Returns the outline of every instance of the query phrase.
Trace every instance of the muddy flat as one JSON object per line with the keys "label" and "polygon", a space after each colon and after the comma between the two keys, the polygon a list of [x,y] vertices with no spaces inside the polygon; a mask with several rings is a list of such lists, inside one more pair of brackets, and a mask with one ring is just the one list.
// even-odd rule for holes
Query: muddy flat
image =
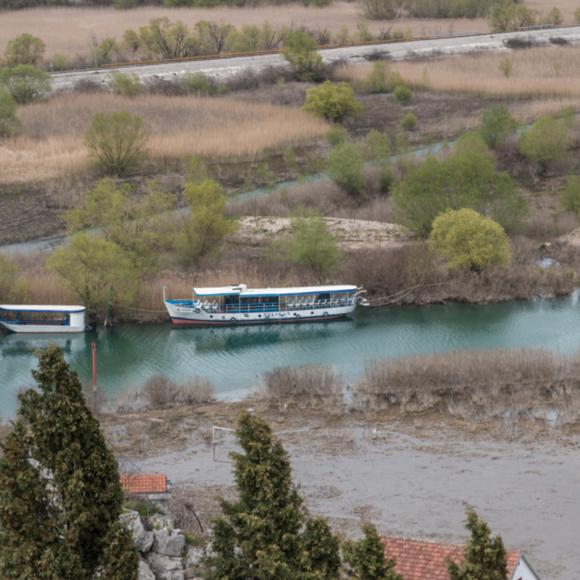
{"label": "muddy flat", "polygon": [[[496,424],[492,427],[465,423],[439,417],[416,419],[328,419],[312,417],[278,417],[269,418],[291,457],[295,477],[310,510],[329,517],[337,533],[355,535],[361,522],[368,519],[377,525],[381,533],[458,543],[466,539],[463,523],[465,504],[473,506],[503,538],[508,549],[521,548],[542,578],[564,580],[573,578],[580,562],[577,546],[577,533],[580,510],[577,494],[580,483],[580,436],[530,425]],[[166,472],[178,490],[186,488],[207,521],[217,511],[216,496],[231,496],[233,489],[232,465],[228,461],[228,452],[236,447],[230,433],[222,433],[214,454],[211,442],[211,425],[232,426],[232,413],[204,417],[180,412],[179,417],[170,414],[152,419],[135,419],[141,443],[125,449],[125,455],[145,470]],[[113,437],[130,438],[131,421],[124,420],[122,430]]]}

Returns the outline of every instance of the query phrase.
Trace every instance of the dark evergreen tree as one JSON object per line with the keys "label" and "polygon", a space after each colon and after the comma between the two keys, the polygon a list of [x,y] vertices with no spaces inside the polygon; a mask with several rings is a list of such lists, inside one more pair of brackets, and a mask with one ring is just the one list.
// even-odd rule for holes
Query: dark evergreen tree
{"label": "dark evergreen tree", "polygon": [[453,562],[449,562],[449,574],[451,580],[507,580],[507,565],[506,552],[500,536],[491,537],[491,531],[488,525],[477,515],[475,511],[470,509],[467,513],[466,527],[472,535],[465,548],[464,558],[459,566]]}
{"label": "dark evergreen tree", "polygon": [[347,542],[344,547],[344,556],[350,567],[349,576],[362,580],[404,580],[401,576],[395,572],[395,561],[391,559],[387,560],[385,557],[385,548],[381,540],[375,527],[369,523],[363,526],[364,537],[357,541]]}
{"label": "dark evergreen tree", "polygon": [[37,580],[88,580],[99,577],[114,580],[130,580],[137,578],[138,558],[128,531],[120,527],[118,522],[123,500],[116,460],[107,446],[99,425],[86,406],[79,380],[75,372],[70,370],[59,348],[51,347],[39,354],[39,367],[33,373],[39,390],[28,390],[19,396],[20,405],[14,427],[2,446],[3,454],[0,458],[0,577],[4,579]]}
{"label": "dark evergreen tree", "polygon": [[238,421],[237,436],[244,453],[233,453],[234,470],[239,498],[237,502],[222,501],[223,517],[216,522],[214,528],[213,555],[207,562],[206,578],[234,580],[303,580],[326,579],[339,562],[338,543],[333,540],[327,525],[318,520],[308,521],[308,516],[301,499],[293,483],[289,458],[281,443],[274,438],[270,428],[265,421],[249,413],[242,413]]}
{"label": "dark evergreen tree", "polygon": [[341,562],[338,539],[332,533],[325,519],[319,517],[310,519],[306,524],[303,536],[305,555],[305,568],[308,572],[307,573],[312,579],[321,580],[334,580],[340,576]]}

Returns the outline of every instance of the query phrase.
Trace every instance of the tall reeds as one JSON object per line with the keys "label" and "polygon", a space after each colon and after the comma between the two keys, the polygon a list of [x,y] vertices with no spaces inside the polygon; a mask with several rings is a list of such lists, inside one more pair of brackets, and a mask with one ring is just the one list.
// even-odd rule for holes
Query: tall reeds
{"label": "tall reeds", "polygon": [[151,95],[132,98],[105,94],[67,94],[54,97],[48,101],[27,106],[20,109],[21,129],[19,135],[4,141],[0,150],[0,184],[29,183],[87,172],[90,166],[88,153],[84,144],[84,134],[96,112],[128,111],[142,117],[150,134],[148,150],[153,162],[171,162],[197,155],[210,159],[255,158],[267,150],[317,139],[327,132],[328,126],[325,122],[296,108],[239,101],[227,98],[200,98]]}
{"label": "tall reeds", "polygon": [[[423,62],[401,62],[392,65],[392,70],[398,73],[410,84],[439,91],[460,92],[470,92],[501,96],[544,97],[569,97],[580,98],[580,47],[573,46],[551,47],[534,48],[507,53],[496,53],[449,57]],[[510,61],[509,73],[501,64]],[[356,75],[361,75],[363,71],[357,71]]]}

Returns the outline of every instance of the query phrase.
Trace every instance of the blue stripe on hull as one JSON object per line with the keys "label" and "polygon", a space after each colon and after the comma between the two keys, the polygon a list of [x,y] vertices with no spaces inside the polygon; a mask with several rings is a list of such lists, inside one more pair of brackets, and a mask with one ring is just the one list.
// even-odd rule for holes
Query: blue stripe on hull
{"label": "blue stripe on hull", "polygon": [[293,323],[319,322],[332,321],[348,317],[348,314],[340,314],[325,316],[304,318],[300,318],[249,320],[242,320],[233,321],[229,320],[221,321],[203,321],[184,318],[172,317],[172,323],[176,326],[200,326],[204,327],[219,326],[263,325],[268,324]]}

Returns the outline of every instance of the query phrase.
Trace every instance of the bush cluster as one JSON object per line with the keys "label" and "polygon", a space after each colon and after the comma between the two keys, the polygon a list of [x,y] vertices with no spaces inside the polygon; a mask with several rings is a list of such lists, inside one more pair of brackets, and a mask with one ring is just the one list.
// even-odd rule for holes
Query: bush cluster
{"label": "bush cluster", "polygon": [[430,157],[411,170],[395,188],[393,193],[400,221],[420,236],[429,236],[433,221],[443,211],[471,208],[489,215],[507,229],[513,228],[525,214],[526,203],[511,177],[506,173],[496,171],[493,155],[479,137],[469,135],[460,140],[451,154],[443,160]]}

